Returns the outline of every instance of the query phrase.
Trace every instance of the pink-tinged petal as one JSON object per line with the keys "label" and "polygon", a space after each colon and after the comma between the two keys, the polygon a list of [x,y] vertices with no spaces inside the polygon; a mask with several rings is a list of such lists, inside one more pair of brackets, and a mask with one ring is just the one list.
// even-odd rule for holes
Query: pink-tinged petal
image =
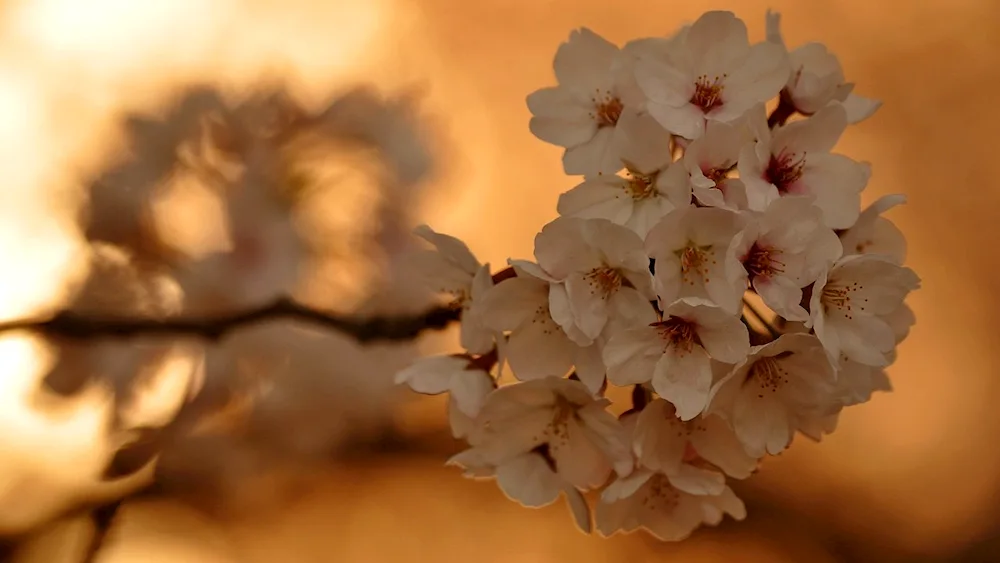
{"label": "pink-tinged petal", "polygon": [[653,471],[670,474],[677,473],[680,469],[687,446],[687,434],[684,430],[684,423],[677,419],[674,407],[664,399],[658,398],[649,403],[640,413],[636,423],[632,441],[633,449],[640,465]]}
{"label": "pink-tinged petal", "polygon": [[462,322],[460,324],[460,342],[463,348],[470,353],[475,354],[483,354],[488,352],[494,348],[496,333],[482,324],[482,319],[479,315],[470,314],[477,311],[471,310],[467,310],[463,316]]}
{"label": "pink-tinged petal", "polygon": [[550,376],[561,377],[565,376],[572,364],[574,346],[565,334],[554,321],[543,322],[537,319],[528,322],[511,334],[507,349],[507,357],[514,375],[521,381],[539,379]]}
{"label": "pink-tinged petal", "polygon": [[529,122],[529,131],[541,140],[551,144],[569,149],[580,147],[593,142],[597,137],[599,133],[596,122],[588,118],[583,118],[576,120],[559,119],[544,117],[533,117]]}
{"label": "pink-tinged petal", "polygon": [[604,328],[608,320],[608,307],[604,294],[595,289],[590,279],[583,274],[574,273],[567,277],[565,284],[575,325],[589,338],[596,338]]}
{"label": "pink-tinged petal", "polygon": [[805,321],[809,317],[808,313],[800,304],[802,296],[802,290],[798,285],[782,275],[765,278],[756,278],[753,282],[754,289],[763,300],[765,304],[781,317],[791,321]]}
{"label": "pink-tinged petal", "polygon": [[549,451],[555,463],[557,474],[578,489],[587,490],[601,486],[605,481],[611,472],[611,466],[607,457],[601,449],[592,441],[575,417],[570,417],[566,423],[565,436],[553,438],[549,443]]}
{"label": "pink-tinged petal", "polygon": [[615,416],[607,411],[606,407],[610,404],[610,400],[605,399],[592,402],[577,411],[577,416],[582,424],[581,428],[588,439],[600,449],[611,463],[614,470],[618,476],[624,476],[630,474],[634,468],[634,462],[629,445],[629,434],[620,420]]}
{"label": "pink-tinged petal", "polygon": [[670,256],[656,259],[654,278],[654,290],[658,297],[661,307],[666,307],[680,297],[682,288],[682,280],[680,264],[676,256]]}
{"label": "pink-tinged petal", "polygon": [[532,320],[540,307],[547,310],[548,292],[548,283],[533,278],[521,277],[515,277],[503,281],[492,288],[484,297],[480,306],[483,324],[495,331],[511,331]]}
{"label": "pink-tinged petal", "polygon": [[635,73],[637,82],[647,97],[649,101],[658,105],[677,107],[688,103],[695,91],[695,81],[693,77],[668,64],[658,61],[647,59],[637,61]]}
{"label": "pink-tinged petal", "polygon": [[752,46],[746,59],[726,80],[723,95],[723,104],[710,114],[712,118],[722,121],[731,122],[740,118],[755,105],[765,102],[777,96],[788,80],[790,68],[785,50],[780,46],[766,41]]}
{"label": "pink-tinged petal", "polygon": [[617,133],[620,137],[619,142],[619,157],[628,164],[630,169],[644,173],[652,173],[668,165],[671,161],[671,135],[651,116],[647,113],[640,113],[633,111],[624,111],[616,125]]}
{"label": "pink-tinged petal", "polygon": [[715,508],[719,514],[717,518],[711,518],[706,517],[706,523],[712,524],[716,524],[721,521],[722,514],[728,514],[736,520],[742,520],[746,518],[747,512],[744,504],[735,494],[730,488],[726,487],[722,494],[716,496],[704,497],[703,502],[703,506],[711,506]]}
{"label": "pink-tinged petal", "polygon": [[644,469],[640,469],[627,476],[615,480],[605,488],[601,495],[601,501],[605,503],[611,503],[620,500],[626,499],[632,496],[654,476],[654,472]]}
{"label": "pink-tinged petal", "polygon": [[643,241],[637,234],[625,227],[607,220],[593,219],[584,222],[582,233],[583,238],[587,245],[597,251],[602,259],[602,263],[611,267],[648,273],[648,258],[643,249]]}
{"label": "pink-tinged petal", "polygon": [[722,469],[728,475],[737,479],[743,479],[749,477],[757,468],[758,460],[747,453],[745,448],[729,425],[719,416],[710,415],[703,417],[698,425],[699,431],[692,433],[690,440],[692,445],[700,457]]}
{"label": "pink-tinged petal", "polygon": [[812,239],[806,253],[800,278],[796,280],[800,286],[806,285],[817,278],[821,272],[828,270],[836,260],[843,256],[844,250],[841,241],[832,231],[827,228],[818,229],[816,234]]}
{"label": "pink-tinged petal", "polygon": [[712,372],[708,356],[702,347],[695,347],[689,351],[679,351],[674,347],[670,347],[664,353],[662,358],[656,365],[652,380],[652,384],[657,393],[674,405],[681,420],[690,420],[705,410],[712,382]]}
{"label": "pink-tinged petal", "polygon": [[576,175],[613,174],[623,167],[620,155],[616,153],[617,147],[615,141],[615,127],[600,127],[590,140],[568,148],[563,156],[563,166],[565,174]]}
{"label": "pink-tinged petal", "polygon": [[688,213],[688,231],[692,242],[697,245],[704,246],[717,246],[721,244],[723,251],[737,234],[746,227],[747,222],[743,215],[729,210],[712,208],[695,208]]}
{"label": "pink-tinged petal", "polygon": [[813,154],[828,153],[834,148],[847,126],[846,112],[840,104],[830,104],[806,119],[792,122],[778,129],[774,134],[774,146],[780,151],[786,148],[790,151],[800,154],[805,153],[811,157]]}
{"label": "pink-tinged petal", "polygon": [[684,206],[672,211],[653,227],[645,238],[645,248],[648,255],[657,261],[670,257],[676,258],[675,251],[684,247],[688,239],[687,228],[688,218],[693,212],[693,208]]}
{"label": "pink-tinged petal", "polygon": [[908,335],[911,328],[916,322],[916,318],[912,309],[904,302],[892,312],[881,316],[882,319],[892,328],[895,338],[897,344],[903,341]]}
{"label": "pink-tinged petal", "polygon": [[623,189],[624,180],[613,177],[606,179],[601,177],[594,179],[589,179],[568,191],[560,195],[557,206],[557,210],[560,215],[577,217],[587,219],[595,218],[606,219],[618,224],[625,224],[633,214],[633,198]]}
{"label": "pink-tinged petal", "polygon": [[507,497],[527,507],[540,507],[548,505],[556,501],[559,495],[563,490],[563,484],[561,480],[549,467],[546,461],[541,455],[530,453],[515,458],[500,465],[496,469],[496,477],[498,485]]}
{"label": "pink-tinged petal", "polygon": [[572,361],[576,373],[581,383],[583,383],[592,394],[596,395],[600,393],[605,381],[606,369],[601,356],[601,348],[596,343],[589,346],[573,346],[571,353]]}
{"label": "pink-tinged petal", "polygon": [[545,225],[534,240],[535,256],[542,269],[556,279],[563,280],[572,272],[586,272],[601,266],[601,258],[597,252],[587,244],[583,237],[583,229],[586,224],[585,220],[569,217],[560,217]]}
{"label": "pink-tinged petal", "polygon": [[686,50],[694,57],[693,62],[700,72],[706,74],[710,77],[717,76],[730,72],[746,58],[749,47],[748,33],[745,24],[732,13],[724,11],[712,11],[704,14],[695,21],[684,40]]}
{"label": "pink-tinged petal", "polygon": [[550,284],[549,301],[550,314],[555,322],[564,330],[569,338],[575,343],[581,346],[589,346],[594,342],[594,338],[586,335],[576,326],[574,314],[570,304],[568,293],[564,284]]}
{"label": "pink-tinged petal", "polygon": [[836,326],[841,346],[842,353],[852,360],[869,366],[881,367],[889,364],[884,354],[895,347],[895,337],[892,330],[884,320],[874,316],[863,314],[856,314],[848,321],[839,321],[830,325]]}
{"label": "pink-tinged petal", "polygon": [[454,237],[436,232],[427,225],[419,225],[414,230],[415,234],[434,245],[438,251],[449,261],[471,276],[475,274],[481,265],[468,248],[464,242]]}
{"label": "pink-tinged petal", "polygon": [[847,119],[849,124],[856,124],[872,116],[882,105],[881,101],[866,98],[851,93],[842,103],[847,113]]}
{"label": "pink-tinged petal", "polygon": [[552,276],[537,264],[531,261],[515,259],[508,259],[508,265],[512,267],[518,277],[523,277],[531,279],[535,279],[551,283],[555,283],[561,281]]}
{"label": "pink-tinged petal", "polygon": [[450,388],[451,397],[460,411],[471,417],[477,416],[488,395],[495,389],[495,384],[492,378],[486,372],[477,370],[469,370],[453,378]]}
{"label": "pink-tinged petal", "polygon": [[435,356],[420,359],[396,374],[395,380],[397,384],[405,384],[418,393],[433,395],[449,391],[453,376],[457,373],[461,375],[469,364],[468,359],[451,356]]}
{"label": "pink-tinged petal", "polygon": [[538,90],[529,95],[526,100],[528,108],[535,117],[549,119],[555,121],[575,122],[594,121],[589,115],[592,110],[592,105],[580,102],[568,89],[559,87],[551,87]]}
{"label": "pink-tinged petal", "polygon": [[725,475],[716,471],[700,468],[687,464],[682,464],[675,473],[668,475],[670,483],[677,489],[693,495],[719,495],[725,488]]}
{"label": "pink-tinged petal", "polygon": [[[764,178],[764,173],[767,161],[762,162],[757,150],[763,144],[759,142],[752,145],[745,146],[741,151],[738,163],[738,168],[740,179],[745,188],[748,207],[752,210],[764,212],[770,202],[778,198],[779,194],[776,187]],[[768,151],[767,158],[770,156],[769,147],[765,146]]]}
{"label": "pink-tinged petal", "polygon": [[602,355],[604,363],[607,367],[607,377],[612,384],[620,386],[634,385],[651,381],[656,364],[662,355],[663,341],[655,329],[649,326],[616,332],[604,346]]}
{"label": "pink-tinged petal", "polygon": [[668,105],[650,101],[647,105],[647,111],[654,118],[668,131],[678,136],[693,140],[702,136],[705,129],[705,115],[700,108],[690,103],[686,103],[678,106]]}
{"label": "pink-tinged petal", "polygon": [[651,303],[651,299],[642,294],[634,288],[628,287],[622,287],[616,293],[612,295],[608,303],[608,308],[610,315],[606,330],[615,331],[649,325],[656,321],[656,313]]}
{"label": "pink-tinged petal", "polygon": [[867,184],[871,168],[866,164],[857,162],[845,156],[837,154],[816,154],[808,156],[800,183],[806,187],[807,192],[815,197],[815,203],[823,212],[824,224],[833,229],[843,229],[851,227],[858,218],[860,211],[860,193]]}
{"label": "pink-tinged petal", "polygon": [[586,534],[590,534],[592,530],[591,512],[586,500],[582,494],[574,488],[570,487],[565,487],[564,492],[576,525],[580,530]]}
{"label": "pink-tinged petal", "polygon": [[560,45],[556,53],[553,66],[557,80],[561,85],[571,89],[580,97],[587,99],[599,90],[606,91],[611,87],[613,75],[610,71],[619,53],[619,48],[585,27],[572,31],[568,40]]}
{"label": "pink-tinged petal", "polygon": [[701,325],[697,328],[697,333],[702,344],[711,358],[726,363],[736,363],[745,359],[749,351],[749,338],[747,328],[739,319],[726,314],[720,309],[714,313],[725,315],[725,318],[709,326]]}
{"label": "pink-tinged petal", "polygon": [[761,457],[766,453],[776,455],[785,449],[793,438],[786,409],[778,400],[769,395],[762,397],[744,395],[735,402],[732,415],[734,428],[738,437],[745,446],[749,454],[756,457]]}
{"label": "pink-tinged petal", "polygon": [[453,396],[449,398],[447,413],[448,415],[449,424],[453,437],[460,439],[467,437],[475,428],[475,419],[464,413],[458,406]]}

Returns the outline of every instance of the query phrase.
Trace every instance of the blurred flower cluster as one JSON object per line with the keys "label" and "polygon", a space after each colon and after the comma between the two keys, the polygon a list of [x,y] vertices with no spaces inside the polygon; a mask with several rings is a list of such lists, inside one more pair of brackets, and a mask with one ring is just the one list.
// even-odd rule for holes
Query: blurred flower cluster
{"label": "blurred flower cluster", "polygon": [[[345,92],[317,108],[309,108],[282,87],[255,90],[239,95],[206,86],[184,90],[161,116],[133,115],[126,120],[125,149],[89,183],[81,225],[89,253],[90,271],[76,289],[69,310],[84,317],[203,322],[256,309],[285,298],[308,307],[364,317],[424,310],[434,296],[407,283],[406,264],[397,258],[409,252],[414,209],[432,167],[428,123],[409,96],[389,97],[365,88]],[[56,359],[43,388],[62,395],[74,395],[96,381],[114,390],[113,445],[121,446],[108,465],[107,478],[131,474],[156,459],[159,480],[219,493],[277,459],[327,456],[351,440],[378,437],[390,425],[394,373],[413,358],[413,346],[396,344],[361,345],[345,334],[328,333],[303,324],[265,321],[207,340],[197,333],[98,339],[52,336]]]}
{"label": "blurred flower cluster", "polygon": [[[425,285],[462,309],[461,354],[422,358],[397,374],[397,381],[425,394],[449,393],[449,419],[453,433],[471,446],[450,460],[472,477],[494,478],[507,496],[527,506],[548,505],[564,494],[580,529],[606,535],[643,528],[664,540],[682,540],[703,523],[718,524],[726,513],[741,520],[747,512],[726,481],[750,477],[763,457],[782,453],[799,433],[816,440],[835,429],[840,410],[891,388],[885,372],[915,319],[903,300],[920,280],[904,263],[905,238],[882,214],[904,200],[890,195],[861,210],[861,193],[869,182],[869,165],[832,151],[847,126],[871,116],[880,104],[853,94],[834,55],[816,42],[789,50],[781,39],[778,14],[767,14],[767,41],[751,44],[744,23],[729,12],[709,12],[669,37],[642,38],[617,47],[586,28],[572,32],[553,60],[558,85],[528,95],[532,132],[542,140],[565,148],[563,170],[583,180],[559,198],[559,217],[543,227],[535,239],[534,260],[510,260],[508,268],[493,274],[459,240],[422,227],[416,232],[434,247],[415,259]],[[631,388],[631,405],[613,405],[609,386]],[[593,515],[584,492],[601,490]]]}

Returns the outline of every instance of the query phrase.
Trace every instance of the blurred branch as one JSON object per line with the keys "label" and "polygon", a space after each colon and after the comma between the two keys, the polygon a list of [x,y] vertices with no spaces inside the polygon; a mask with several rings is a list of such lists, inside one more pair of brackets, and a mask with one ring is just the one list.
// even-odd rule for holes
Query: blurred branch
{"label": "blurred branch", "polygon": [[113,524],[113,521],[121,505],[122,501],[118,500],[105,505],[99,506],[93,509],[91,513],[91,517],[94,525],[93,535],[81,563],[94,563]]}
{"label": "blurred branch", "polygon": [[103,337],[120,337],[162,335],[179,335],[196,336],[210,340],[218,340],[233,330],[266,321],[284,319],[303,321],[350,336],[360,342],[413,340],[425,331],[442,329],[460,319],[461,309],[453,307],[437,307],[418,314],[380,317],[344,316],[311,308],[287,298],[279,298],[271,303],[255,309],[207,318],[173,318],[159,319],[116,316],[97,316],[69,311],[62,311],[47,319],[17,320],[0,324],[0,331],[26,330],[73,339],[93,339]]}

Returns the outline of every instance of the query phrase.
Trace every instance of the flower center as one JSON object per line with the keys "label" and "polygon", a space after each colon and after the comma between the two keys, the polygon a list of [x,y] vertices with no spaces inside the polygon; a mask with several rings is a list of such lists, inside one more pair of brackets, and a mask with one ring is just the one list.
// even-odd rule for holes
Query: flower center
{"label": "flower center", "polygon": [[695,286],[696,278],[705,283],[710,282],[709,267],[717,263],[714,254],[714,249],[711,245],[703,246],[697,246],[689,242],[689,244],[684,248],[675,252],[681,264],[682,280],[691,286]]}
{"label": "flower center", "polygon": [[781,254],[780,250],[764,246],[758,242],[754,242],[747,254],[743,257],[742,262],[751,282],[758,276],[766,278],[776,274],[780,274],[784,272],[784,264],[775,258]]}
{"label": "flower center", "polygon": [[642,502],[644,508],[648,509],[655,512],[665,512],[670,513],[677,507],[680,496],[678,492],[669,481],[666,475],[658,473],[651,477]]}
{"label": "flower center", "polygon": [[682,352],[690,352],[695,344],[700,344],[696,331],[696,324],[685,319],[676,316],[672,316],[667,319],[650,325],[656,329],[663,340]]}
{"label": "flower center", "polygon": [[600,294],[605,298],[609,297],[617,291],[621,286],[623,282],[623,276],[619,270],[605,266],[593,269],[586,276],[591,289],[591,294]]}
{"label": "flower center", "polygon": [[537,324],[541,325],[541,331],[543,335],[547,335],[555,333],[557,330],[561,330],[552,319],[547,304],[542,304],[537,307],[531,320],[531,324]]}
{"label": "flower center", "polygon": [[715,187],[721,190],[723,182],[728,178],[729,168],[709,168],[702,170],[703,175],[707,178],[713,181],[716,185]]}
{"label": "flower center", "polygon": [[544,432],[545,443],[549,444],[549,448],[557,450],[561,447],[567,446],[569,442],[569,437],[568,426],[570,419],[576,415],[576,407],[568,400],[560,395],[556,395],[552,418]]}
{"label": "flower center", "polygon": [[864,286],[856,282],[846,285],[841,285],[832,283],[828,283],[823,289],[821,293],[821,302],[827,312],[835,311],[841,313],[845,318],[849,320],[853,318],[853,313],[858,310],[864,312],[868,299],[864,298],[858,300],[856,295],[852,301],[852,293],[863,290]]}
{"label": "flower center", "polygon": [[787,153],[783,151],[778,156],[772,155],[767,168],[764,173],[764,179],[775,186],[780,194],[784,195],[795,191],[795,183],[801,179],[807,153],[803,152],[801,157],[796,159],[797,153]]}
{"label": "flower center", "polygon": [[628,171],[627,176],[624,181],[624,189],[634,200],[638,201],[651,198],[657,196],[657,191],[655,185],[657,174],[644,174],[632,171]]}
{"label": "flower center", "polygon": [[607,92],[601,94],[599,90],[596,95],[591,99],[595,106],[595,111],[589,114],[597,123],[599,127],[604,127],[615,126],[620,118],[623,109],[623,105],[620,99]]}
{"label": "flower center", "polygon": [[787,371],[783,369],[775,357],[765,357],[754,362],[750,368],[746,383],[755,382],[759,388],[757,398],[763,398],[766,391],[769,391],[774,394],[788,382]]}
{"label": "flower center", "polygon": [[700,108],[706,114],[714,109],[723,105],[722,94],[724,87],[723,80],[728,76],[724,73],[721,77],[716,75],[711,81],[707,75],[702,75],[697,78],[695,84],[695,91],[690,100],[690,103]]}

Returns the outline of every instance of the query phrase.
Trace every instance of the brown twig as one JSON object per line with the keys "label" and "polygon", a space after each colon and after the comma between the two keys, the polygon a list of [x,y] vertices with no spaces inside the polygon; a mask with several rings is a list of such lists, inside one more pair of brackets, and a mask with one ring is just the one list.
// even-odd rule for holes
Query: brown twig
{"label": "brown twig", "polygon": [[159,319],[116,316],[94,316],[65,310],[47,319],[18,320],[0,324],[0,331],[25,330],[72,339],[91,339],[101,337],[117,337],[182,335],[199,337],[210,340],[218,340],[235,329],[270,320],[285,319],[304,321],[348,335],[363,343],[380,340],[391,341],[412,340],[426,330],[439,330],[460,319],[461,309],[454,307],[437,307],[419,314],[384,317],[362,317],[336,314],[311,308],[287,298],[280,298],[261,307],[229,314],[205,318],[180,317]]}
{"label": "brown twig", "polygon": [[769,116],[767,121],[768,127],[772,129],[778,126],[784,125],[791,116],[796,113],[796,108],[791,100],[783,90],[780,96],[778,105],[775,109]]}
{"label": "brown twig", "polygon": [[122,499],[97,507],[92,510],[91,515],[94,526],[94,532],[81,563],[93,563],[102,548],[105,541],[112,527],[114,519],[122,503]]}

